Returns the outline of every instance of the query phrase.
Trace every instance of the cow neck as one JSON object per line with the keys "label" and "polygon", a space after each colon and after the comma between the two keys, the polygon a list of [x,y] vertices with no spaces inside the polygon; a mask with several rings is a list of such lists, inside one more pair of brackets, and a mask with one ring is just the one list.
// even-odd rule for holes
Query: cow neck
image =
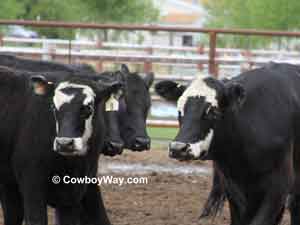
{"label": "cow neck", "polygon": [[228,163],[230,163],[232,159],[236,157],[236,151],[238,151],[241,147],[241,139],[239,133],[240,135],[236,121],[236,115],[234,112],[226,111],[228,112],[224,112],[224,116],[216,125],[214,129],[215,131],[215,137],[212,143],[212,147],[213,157],[216,161],[220,161],[220,159],[223,163],[224,161],[229,160]]}

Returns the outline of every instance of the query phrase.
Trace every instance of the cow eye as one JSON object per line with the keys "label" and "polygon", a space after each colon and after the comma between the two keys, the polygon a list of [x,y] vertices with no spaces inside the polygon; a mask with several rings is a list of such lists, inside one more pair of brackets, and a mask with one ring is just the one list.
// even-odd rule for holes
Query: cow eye
{"label": "cow eye", "polygon": [[182,118],[182,115],[180,111],[178,111],[178,120],[181,125]]}
{"label": "cow eye", "polygon": [[51,110],[56,111],[56,108],[54,104],[50,104],[50,106]]}
{"label": "cow eye", "polygon": [[203,118],[207,120],[218,120],[220,119],[222,115],[221,114],[215,107],[209,106],[208,106],[204,113]]}
{"label": "cow eye", "polygon": [[80,112],[80,116],[83,118],[87,118],[93,113],[93,109],[92,106],[88,105],[84,105],[86,106],[82,106]]}

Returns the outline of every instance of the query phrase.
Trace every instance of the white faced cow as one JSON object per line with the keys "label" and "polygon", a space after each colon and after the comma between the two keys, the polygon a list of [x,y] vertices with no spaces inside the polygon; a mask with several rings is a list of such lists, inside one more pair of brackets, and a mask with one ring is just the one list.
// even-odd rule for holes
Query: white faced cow
{"label": "white faced cow", "polygon": [[276,225],[280,223],[284,211],[287,195],[291,195],[290,208],[292,225],[300,224],[300,179],[299,175],[300,167],[300,141],[300,67],[292,65],[271,63],[262,68],[246,72],[228,81],[224,82],[210,77],[206,78],[202,77],[197,78],[189,87],[184,88],[172,81],[164,81],[156,84],[156,92],[167,99],[177,99],[179,115],[180,130],[169,148],[170,157],[182,160],[191,159],[213,160],[217,172],[214,178],[214,186],[210,196],[214,201],[208,201],[207,207],[218,207],[218,202],[223,201],[223,195],[228,199],[231,216],[231,225]]}
{"label": "white faced cow", "polygon": [[[30,91],[28,79],[23,76],[17,76],[11,71],[3,72],[2,82],[7,82],[6,86],[19,86],[10,97],[10,102],[22,101],[23,107],[17,112],[21,118],[20,123],[14,122],[15,132],[13,149],[10,149],[12,157],[1,155],[5,158],[12,158],[6,168],[12,168],[10,181],[3,184],[1,199],[5,206],[5,220],[7,224],[21,224],[24,212],[26,224],[34,224],[47,225],[47,204],[57,209],[57,216],[60,224],[79,224],[80,219],[89,224],[110,224],[97,185],[93,184],[66,184],[62,182],[55,184],[52,180],[53,175],[62,178],[67,175],[71,177],[96,177],[100,152],[99,147],[103,146],[106,132],[104,119],[105,109],[105,103],[113,93],[118,93],[123,84],[118,78],[113,76],[110,81],[97,82],[80,78],[67,78],[56,83],[52,83],[42,76],[36,76],[31,78],[34,94]],[[16,117],[15,105],[8,105],[7,110],[12,113],[1,113],[3,121],[11,121],[11,117]],[[9,132],[0,140],[10,140]],[[7,91],[3,89],[3,96]],[[82,207],[87,210],[82,211]]]}

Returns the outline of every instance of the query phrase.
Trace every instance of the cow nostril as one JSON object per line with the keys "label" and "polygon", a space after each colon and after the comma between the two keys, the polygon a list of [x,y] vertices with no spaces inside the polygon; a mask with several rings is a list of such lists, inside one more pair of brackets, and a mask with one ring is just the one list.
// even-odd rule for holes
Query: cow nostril
{"label": "cow nostril", "polygon": [[131,146],[130,144],[130,149],[134,151],[140,151],[149,150],[150,148],[151,143],[150,138],[146,137],[135,137],[134,142],[132,142]]}
{"label": "cow nostril", "polygon": [[64,147],[69,147],[73,146],[74,140],[71,138],[61,138],[57,139],[57,144],[58,142],[59,146]]}
{"label": "cow nostril", "polygon": [[186,150],[188,148],[188,144],[180,142],[171,142],[169,146],[169,150],[172,152],[177,152]]}
{"label": "cow nostril", "polygon": [[137,137],[136,139],[136,143],[138,143],[144,145],[149,145],[150,143],[150,139],[148,138]]}
{"label": "cow nostril", "polygon": [[115,142],[109,142],[110,147],[113,149],[119,149],[117,150],[123,149],[124,144],[123,143]]}
{"label": "cow nostril", "polygon": [[189,149],[188,148],[189,145],[185,143],[179,142],[171,142],[169,145],[169,157],[171,158],[175,158],[180,159],[185,157],[187,152],[185,152]]}

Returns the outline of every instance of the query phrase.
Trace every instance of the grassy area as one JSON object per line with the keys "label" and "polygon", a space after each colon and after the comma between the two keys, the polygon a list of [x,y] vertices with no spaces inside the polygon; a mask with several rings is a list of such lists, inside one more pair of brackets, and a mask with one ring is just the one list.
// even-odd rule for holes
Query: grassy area
{"label": "grassy area", "polygon": [[176,136],[178,129],[174,128],[165,128],[151,127],[147,127],[147,129],[148,133],[151,138],[152,139],[156,139],[171,140]]}

